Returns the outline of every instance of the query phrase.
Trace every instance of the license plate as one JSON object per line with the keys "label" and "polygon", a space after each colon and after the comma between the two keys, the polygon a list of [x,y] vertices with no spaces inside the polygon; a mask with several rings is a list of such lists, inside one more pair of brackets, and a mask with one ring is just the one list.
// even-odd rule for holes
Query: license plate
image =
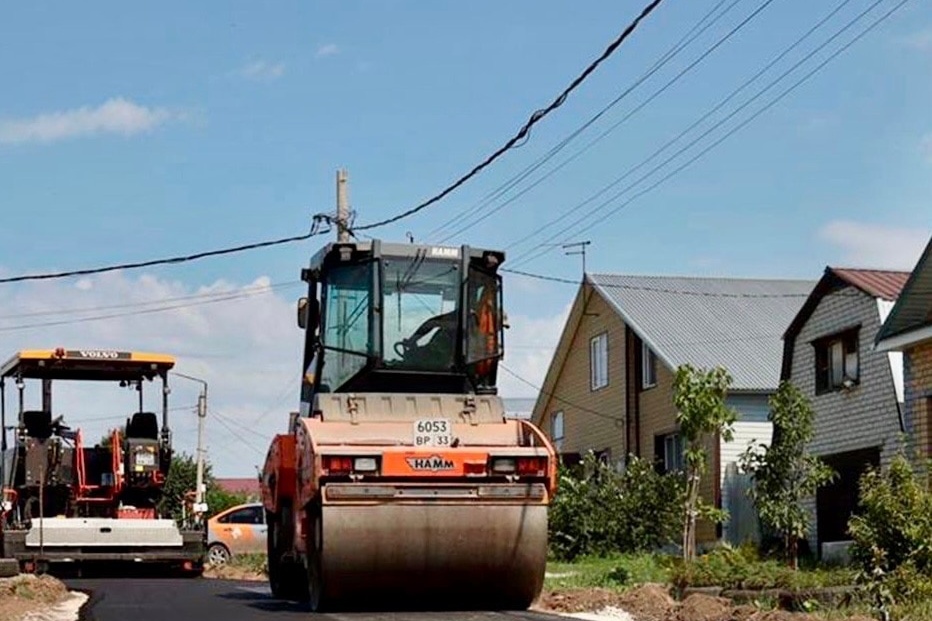
{"label": "license plate", "polygon": [[414,445],[417,447],[449,447],[452,443],[452,426],[449,420],[443,419],[425,419],[414,422]]}
{"label": "license plate", "polygon": [[148,466],[153,466],[155,463],[155,456],[151,453],[144,452],[142,453],[137,453],[136,457],[136,461],[137,465]]}

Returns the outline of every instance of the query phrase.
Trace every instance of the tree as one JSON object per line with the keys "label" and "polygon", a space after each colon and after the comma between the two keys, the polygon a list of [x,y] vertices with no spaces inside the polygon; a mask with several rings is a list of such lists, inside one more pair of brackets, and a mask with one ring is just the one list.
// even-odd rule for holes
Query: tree
{"label": "tree", "polygon": [[[183,508],[186,494],[196,491],[196,459],[184,453],[173,455],[169,470],[163,490],[163,495],[159,505],[159,512],[163,515],[168,515],[180,522],[183,518]],[[209,510],[206,519],[233,506],[245,503],[247,499],[245,495],[229,493],[220,488],[213,476],[209,462],[205,462],[204,466],[203,479],[206,489],[205,497]]]}
{"label": "tree", "polygon": [[686,470],[686,487],[683,520],[683,552],[685,560],[693,560],[696,552],[696,532],[697,518],[701,516],[718,522],[724,519],[725,513],[702,501],[699,496],[701,476],[707,471],[708,452],[704,444],[710,435],[719,435],[726,443],[733,438],[732,426],[737,417],[735,411],[726,405],[725,401],[732,378],[724,368],[719,367],[709,370],[694,368],[690,363],[678,367],[674,381],[674,404],[677,409],[677,419],[680,434],[684,442],[684,454]]}
{"label": "tree", "polygon": [[806,536],[810,525],[807,513],[801,505],[803,499],[815,493],[818,488],[832,480],[834,472],[817,457],[808,454],[806,447],[813,437],[813,412],[808,399],[791,383],[784,380],[769,401],[770,409],[769,418],[773,425],[773,435],[770,445],[761,444],[749,447],[740,458],[741,467],[752,474],[753,487],[749,491],[762,521],[782,535],[786,562],[796,570],[798,566],[798,541]]}

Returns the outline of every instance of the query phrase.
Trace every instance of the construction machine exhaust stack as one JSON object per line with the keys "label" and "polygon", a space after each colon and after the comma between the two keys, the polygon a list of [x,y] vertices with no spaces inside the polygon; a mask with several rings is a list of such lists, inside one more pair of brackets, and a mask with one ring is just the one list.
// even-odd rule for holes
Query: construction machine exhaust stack
{"label": "construction machine exhaust stack", "polygon": [[504,339],[500,267],[505,259],[503,252],[465,246],[456,247],[341,240],[324,246],[301,273],[309,291],[298,303],[297,320],[304,339],[300,412],[290,417],[288,431],[273,438],[260,480],[268,525],[269,581],[276,597],[306,600],[314,610],[356,606],[363,601],[380,608],[399,603],[411,607],[526,609],[541,592],[547,556],[547,510],[556,485],[556,454],[545,435],[529,421],[508,419],[496,385]]}

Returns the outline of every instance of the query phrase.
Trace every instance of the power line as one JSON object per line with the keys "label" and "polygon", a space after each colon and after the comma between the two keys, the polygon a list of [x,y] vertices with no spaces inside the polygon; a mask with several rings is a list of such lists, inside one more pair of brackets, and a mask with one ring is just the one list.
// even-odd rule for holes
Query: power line
{"label": "power line", "polygon": [[0,332],[9,332],[48,327],[77,324],[133,316],[149,314],[216,303],[225,301],[238,300],[269,293],[275,289],[294,286],[301,283],[283,283],[278,285],[270,286],[261,291],[233,293],[227,296],[187,303],[183,303],[154,308],[116,313],[112,313],[72,319],[68,319],[0,327]]}
{"label": "power line", "polygon": [[599,57],[594,61],[578,76],[571,83],[555,100],[545,108],[534,112],[522,128],[501,147],[452,184],[436,195],[414,207],[389,218],[366,225],[355,227],[354,231],[367,230],[388,225],[415,214],[441,200],[487,167],[529,134],[531,127],[536,124],[555,109],[563,105],[569,94],[574,90],[631,35],[641,22],[655,10],[663,0],[652,0],[615,40],[611,42]]}
{"label": "power line", "polygon": [[[734,127],[690,159],[652,184],[609,211],[599,219],[574,232],[574,235],[582,234],[616,213],[638,198],[651,191],[679,173],[746,126],[803,84],[831,61],[843,52],[910,0],[902,1],[863,30],[853,39],[833,52],[821,63],[749,117]],[[849,29],[866,14],[884,0],[877,0],[839,30],[826,41],[808,54],[731,113],[634,182],[605,200],[601,204],[545,240],[550,241],[569,231],[573,227],[591,218],[598,212],[619,197],[635,187],[683,153],[773,87],[829,43]],[[524,259],[543,244],[539,244],[517,257],[519,266],[546,254],[548,250],[544,250],[529,259]],[[617,180],[551,223],[561,220],[584,205],[619,181]],[[646,163],[642,162],[634,169],[630,169],[623,177]]]}
{"label": "power line", "polygon": [[198,260],[203,258],[230,254],[302,241],[327,232],[319,230],[319,223],[326,220],[329,224],[330,217],[322,214],[314,215],[314,224],[309,232],[301,235],[225,248],[166,258],[118,264],[100,267],[49,273],[32,274],[0,278],[0,284],[5,284],[28,281],[46,280],[103,273],[113,271],[135,269],[159,265],[183,263]]}
{"label": "power line", "polygon": [[[157,299],[119,304],[75,307],[64,309],[60,308],[53,310],[38,311],[0,315],[0,320],[23,319],[45,316],[53,316],[77,314],[81,313],[134,308],[141,308],[151,306],[160,306],[167,303],[223,297],[237,293],[245,293],[251,290],[268,288],[263,286],[251,286],[237,291],[218,291]],[[283,283],[274,283],[268,286],[274,288],[298,284],[302,281],[291,281]],[[260,293],[265,291],[255,291]]]}
{"label": "power line", "polygon": [[[456,215],[431,231],[426,237],[430,237],[446,228],[463,221],[472,215],[480,212],[486,207],[515,187],[563,149],[578,136],[626,97],[696,39],[705,31],[731,10],[740,0],[734,0],[726,9],[707,24],[703,25],[721,6],[726,0],[720,1],[711,9],[671,48],[660,57],[648,71],[643,74],[584,124],[567,136],[540,158],[531,164],[489,193],[478,203],[466,211]],[[575,156],[566,161],[507,202],[512,202],[536,186],[546,178],[577,157],[582,153],[578,152]],[[460,229],[440,240],[441,243],[467,229]]]}
{"label": "power line", "polygon": [[498,206],[482,217],[475,220],[462,227],[446,238],[446,239],[465,231],[481,222],[513,202],[586,152],[612,132],[630,119],[686,75],[729,39],[743,28],[760,13],[771,4],[774,0],[766,0],[696,59],[619,120],[609,127],[579,150],[560,164],[537,179],[530,187]]}

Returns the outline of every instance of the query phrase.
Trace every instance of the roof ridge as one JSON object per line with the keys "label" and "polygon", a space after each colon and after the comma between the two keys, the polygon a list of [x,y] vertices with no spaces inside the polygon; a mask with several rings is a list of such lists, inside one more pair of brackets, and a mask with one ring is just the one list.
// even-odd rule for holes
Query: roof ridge
{"label": "roof ridge", "polygon": [[605,272],[587,272],[585,276],[596,277],[604,277],[652,279],[658,279],[701,280],[708,280],[724,282],[728,281],[733,282],[781,282],[804,283],[815,283],[819,279],[809,278],[771,277],[754,277],[720,276],[680,275],[658,274],[637,274]]}
{"label": "roof ridge", "polygon": [[878,268],[867,268],[851,267],[829,266],[830,270],[836,270],[861,272],[881,273],[903,275],[908,275],[912,272],[908,270],[898,270]]}

